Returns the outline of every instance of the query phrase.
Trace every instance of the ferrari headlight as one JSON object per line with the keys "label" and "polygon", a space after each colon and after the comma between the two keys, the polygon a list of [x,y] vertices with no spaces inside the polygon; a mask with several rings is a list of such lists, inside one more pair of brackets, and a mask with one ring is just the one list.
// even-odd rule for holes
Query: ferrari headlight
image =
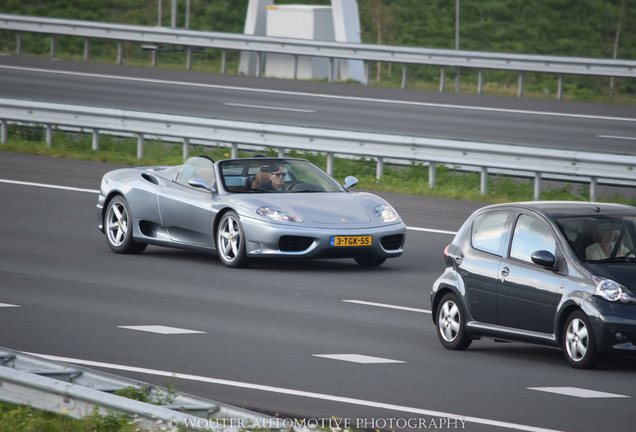
{"label": "ferrari headlight", "polygon": [[386,222],[391,222],[395,221],[399,219],[397,212],[389,205],[380,205],[376,206],[374,210],[375,214],[381,221]]}
{"label": "ferrari headlight", "polygon": [[303,219],[300,217],[280,208],[264,206],[257,209],[256,213],[261,216],[266,217],[275,221],[280,222],[297,222],[302,223]]}
{"label": "ferrari headlight", "polygon": [[619,301],[624,302],[628,302],[630,298],[629,294],[622,285],[612,280],[602,277],[596,276],[592,276],[593,279],[596,285],[594,294],[606,300],[613,302]]}

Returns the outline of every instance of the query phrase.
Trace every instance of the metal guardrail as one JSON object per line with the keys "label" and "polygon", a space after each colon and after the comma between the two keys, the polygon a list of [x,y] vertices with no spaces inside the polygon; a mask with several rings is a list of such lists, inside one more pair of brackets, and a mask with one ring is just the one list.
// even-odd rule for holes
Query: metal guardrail
{"label": "metal guardrail", "polygon": [[92,149],[98,150],[100,133],[113,131],[137,136],[137,156],[142,159],[145,139],[165,137],[182,141],[184,159],[188,157],[190,145],[195,139],[206,145],[231,146],[232,157],[237,157],[239,146],[277,149],[282,156],[289,149],[327,154],[327,173],[333,174],[334,155],[347,155],[377,158],[376,178],[382,177],[385,160],[400,160],[428,164],[429,186],[435,185],[436,164],[476,167],[481,171],[481,193],[486,195],[489,170],[498,170],[533,173],[535,199],[540,199],[542,175],[569,176],[583,182],[590,181],[590,199],[596,200],[598,180],[602,179],[608,184],[636,183],[636,156],[507,145],[403,135],[373,133],[225,120],[81,106],[26,101],[0,98],[0,143],[6,143],[9,122],[45,125],[47,145],[51,146],[54,126],[75,127],[92,133]]}
{"label": "metal guardrail", "polygon": [[[563,89],[563,75],[586,75],[612,77],[636,78],[636,61],[571,57],[495,53],[365,44],[315,41],[180,29],[94,22],[74,20],[0,14],[0,29],[18,32],[32,32],[53,35],[64,35],[109,40],[139,42],[149,44],[181,46],[188,48],[188,69],[191,61],[191,48],[213,48],[223,50],[223,73],[225,73],[225,50],[249,51],[258,53],[257,75],[260,76],[263,62],[262,53],[288,54],[294,56],[312,56],[333,59],[363,60],[367,64],[366,83],[369,79],[368,62],[402,63],[402,88],[407,86],[407,65],[429,65],[442,67],[440,91],[444,89],[444,67],[470,68],[479,70],[478,94],[483,91],[483,69],[516,71],[520,73],[519,78],[518,97],[523,94],[523,72],[535,72],[557,74],[559,81],[557,96],[561,100]],[[52,37],[51,56],[55,56],[55,41]],[[122,50],[120,45],[117,62],[121,63]],[[85,43],[85,59],[88,59],[88,43]],[[18,38],[18,55],[21,51],[20,36]]]}
{"label": "metal guardrail", "polygon": [[[146,430],[204,430],[236,432],[252,428],[286,432],[291,432],[299,428],[289,426],[280,419],[142,382],[105,373],[83,367],[46,359],[42,357],[0,347],[0,400],[8,403],[29,405],[34,408],[82,419],[96,412],[102,416],[114,412],[131,416],[138,426]],[[120,389],[135,389],[160,405],[143,402],[112,394]]]}

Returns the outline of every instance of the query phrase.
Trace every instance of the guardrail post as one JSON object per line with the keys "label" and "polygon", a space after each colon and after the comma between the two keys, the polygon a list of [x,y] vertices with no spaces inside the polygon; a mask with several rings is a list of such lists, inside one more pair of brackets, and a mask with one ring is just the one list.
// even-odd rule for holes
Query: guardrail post
{"label": "guardrail post", "polygon": [[6,120],[0,120],[0,144],[6,144],[7,140],[7,124]]}
{"label": "guardrail post", "polygon": [[278,148],[278,157],[282,158],[285,157],[286,150],[283,148]]}
{"label": "guardrail post", "polygon": [[231,158],[238,158],[238,143],[232,143],[231,146]]}
{"label": "guardrail post", "polygon": [[191,70],[192,62],[192,51],[191,47],[187,47],[186,49],[187,55],[186,64],[186,68],[187,70]]}
{"label": "guardrail post", "polygon": [[434,162],[429,162],[429,166],[428,177],[429,188],[433,188],[435,186],[436,178],[436,163]]}
{"label": "guardrail post", "polygon": [[384,163],[384,159],[382,157],[378,157],[377,159],[376,172],[376,180],[380,180],[383,174]]}
{"label": "guardrail post", "polygon": [[333,175],[334,165],[334,154],[330,152],[331,153],[327,153],[327,162],[326,171],[329,175]]}
{"label": "guardrail post", "polygon": [[366,61],[364,61],[365,73],[365,86],[369,86],[370,80],[370,62]]}
{"label": "guardrail post", "polygon": [[541,172],[537,172],[535,173],[534,182],[534,200],[538,202],[541,198],[541,180],[542,174]]}
{"label": "guardrail post", "polygon": [[440,92],[444,92],[445,90],[445,86],[446,72],[445,67],[443,67],[441,68],[440,77],[440,85],[439,90]]}
{"label": "guardrail post", "polygon": [[183,141],[183,158],[184,162],[189,158],[190,152],[190,147],[189,145],[190,141],[188,138],[184,138]]}
{"label": "guardrail post", "polygon": [[261,52],[257,52],[256,65],[256,77],[260,77],[261,76],[262,68],[262,54]]}
{"label": "guardrail post", "polygon": [[293,58],[294,62],[294,66],[293,79],[296,80],[297,80],[298,74],[298,55],[294,53]]}
{"label": "guardrail post", "polygon": [[558,80],[557,98],[558,100],[562,100],[563,94],[563,75],[559,75]]}
{"label": "guardrail post", "polygon": [[151,56],[151,62],[153,67],[157,67],[157,50],[153,50]]}
{"label": "guardrail post", "polygon": [[519,74],[518,85],[517,97],[519,98],[523,97],[524,85],[524,72],[520,72]]}
{"label": "guardrail post", "polygon": [[51,58],[55,58],[56,52],[56,36],[54,35],[52,35],[50,41],[50,54]]}
{"label": "guardrail post", "polygon": [[117,64],[121,65],[123,62],[123,42],[121,41],[120,40],[118,44],[117,57]]}
{"label": "guardrail post", "polygon": [[402,64],[402,82],[401,87],[402,89],[406,89],[407,87],[407,64]]}
{"label": "guardrail post", "polygon": [[97,129],[93,129],[92,132],[92,150],[96,151],[99,147],[99,130]]}
{"label": "guardrail post", "polygon": [[22,33],[18,32],[17,38],[15,44],[15,51],[16,55],[22,55]]}
{"label": "guardrail post", "polygon": [[328,82],[331,83],[332,83],[334,78],[334,60],[331,56],[329,59],[329,63]]}
{"label": "guardrail post", "polygon": [[222,57],[221,72],[223,75],[226,74],[227,68],[227,64],[226,51],[224,48],[222,51]]}
{"label": "guardrail post", "polygon": [[598,180],[595,176],[590,179],[590,202],[591,200],[593,202],[597,200],[597,194]]}
{"label": "guardrail post", "polygon": [[46,142],[47,148],[51,148],[52,147],[53,139],[53,132],[52,125],[48,124],[45,126],[46,132]]}
{"label": "guardrail post", "polygon": [[144,144],[145,140],[143,134],[139,133],[138,135],[137,133],[137,157],[138,159],[142,159],[144,155]]}
{"label": "guardrail post", "polygon": [[89,57],[90,42],[88,38],[85,38],[84,41],[84,61],[88,61]]}
{"label": "guardrail post", "polygon": [[482,95],[483,93],[483,70],[479,70],[478,73],[478,80],[477,93],[478,95]]}
{"label": "guardrail post", "polygon": [[488,184],[488,167],[481,167],[480,184],[480,193],[483,197],[487,194]]}

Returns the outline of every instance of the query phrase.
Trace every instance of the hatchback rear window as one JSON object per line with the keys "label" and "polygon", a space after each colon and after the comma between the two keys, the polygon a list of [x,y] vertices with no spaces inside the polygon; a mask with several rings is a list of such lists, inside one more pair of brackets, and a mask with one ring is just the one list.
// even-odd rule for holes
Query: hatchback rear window
{"label": "hatchback rear window", "polygon": [[501,256],[504,246],[505,236],[506,230],[510,216],[510,212],[493,212],[477,216],[473,223],[471,235],[471,239],[473,248],[486,252],[496,254]]}

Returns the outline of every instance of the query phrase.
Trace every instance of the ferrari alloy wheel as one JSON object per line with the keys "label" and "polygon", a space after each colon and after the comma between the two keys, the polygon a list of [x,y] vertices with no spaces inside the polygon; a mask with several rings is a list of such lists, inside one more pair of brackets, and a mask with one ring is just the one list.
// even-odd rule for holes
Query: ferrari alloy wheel
{"label": "ferrari alloy wheel", "polygon": [[108,204],[104,219],[104,229],[108,245],[114,252],[127,254],[140,253],[146,248],[147,244],[135,242],[132,236],[132,217],[126,200],[120,196],[116,196]]}
{"label": "ferrari alloy wheel", "polygon": [[588,317],[581,311],[576,311],[569,316],[565,322],[562,340],[563,350],[566,359],[572,367],[580,369],[589,369],[594,368],[600,359],[599,355],[596,351],[596,345],[594,336]]}
{"label": "ferrari alloy wheel", "polygon": [[228,211],[223,216],[218,226],[216,240],[216,245],[219,257],[223,264],[229,267],[242,267],[247,263],[247,259],[245,249],[245,241],[238,215],[232,211]]}
{"label": "ferrari alloy wheel", "polygon": [[465,320],[462,308],[457,299],[456,295],[452,293],[448,293],[443,296],[439,305],[437,312],[437,318],[436,320],[438,337],[442,345],[446,348],[452,350],[464,350],[471,344],[472,340],[467,334],[465,330]]}

